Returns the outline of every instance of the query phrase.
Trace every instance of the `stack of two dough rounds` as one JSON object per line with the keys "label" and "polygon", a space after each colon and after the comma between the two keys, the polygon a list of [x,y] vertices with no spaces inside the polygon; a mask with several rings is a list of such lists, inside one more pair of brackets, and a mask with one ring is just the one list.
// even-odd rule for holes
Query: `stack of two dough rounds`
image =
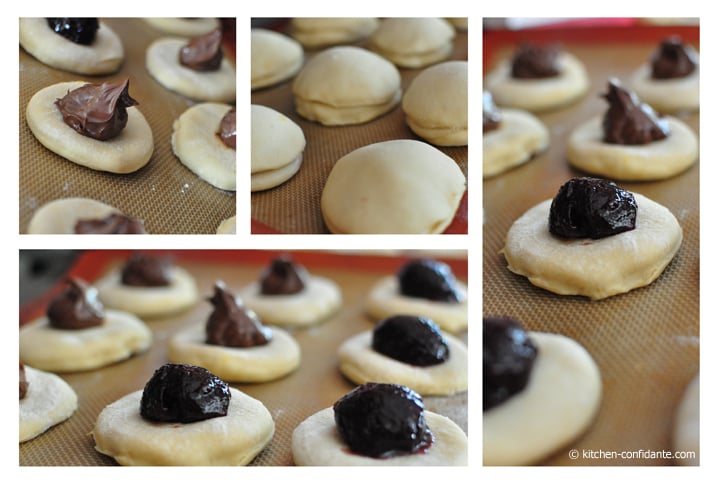
{"label": "stack of two dough rounds", "polygon": [[369,48],[399,66],[409,68],[417,68],[427,66],[449,58],[453,50],[453,41],[455,37],[455,30],[451,23],[441,18],[388,18],[383,20],[380,26],[371,37]]}
{"label": "stack of two dough rounds", "polygon": [[306,142],[302,129],[294,122],[282,113],[268,107],[260,105],[251,105],[251,188],[252,192],[268,189],[281,184],[296,174],[302,164],[302,155]]}
{"label": "stack of two dough rounds", "polygon": [[304,17],[291,19],[290,34],[304,46],[308,48],[317,48],[327,46],[351,43],[360,41],[368,37],[377,29],[380,21],[376,18],[362,18],[358,17],[336,18],[327,17],[315,18]]}

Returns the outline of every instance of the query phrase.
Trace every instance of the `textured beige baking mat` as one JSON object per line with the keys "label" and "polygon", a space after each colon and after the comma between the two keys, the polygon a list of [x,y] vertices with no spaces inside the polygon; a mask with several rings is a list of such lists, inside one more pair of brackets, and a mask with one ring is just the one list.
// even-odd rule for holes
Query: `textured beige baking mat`
{"label": "textured beige baking mat", "polygon": [[[338,371],[336,351],[344,340],[360,332],[372,329],[374,322],[364,315],[365,298],[371,287],[382,277],[393,273],[406,258],[397,255],[306,252],[290,253],[311,272],[332,279],[340,286],[343,297],[342,310],[318,326],[290,331],[301,347],[301,367],[286,377],[264,384],[232,385],[263,402],[275,420],[276,430],[270,445],[263,450],[250,465],[259,466],[281,466],[292,465],[290,445],[292,430],[309,415],[329,406],[355,386]],[[175,261],[195,277],[202,299],[192,310],[171,317],[146,321],[153,331],[154,343],[149,351],[123,362],[96,371],[60,374],[75,390],[79,398],[79,408],[69,419],[19,447],[19,465],[25,466],[66,465],[70,466],[115,465],[114,460],[95,451],[91,432],[98,414],[107,405],[128,393],[142,388],[155,370],[167,361],[167,342],[174,332],[199,322],[205,322],[212,308],[204,298],[211,296],[214,282],[219,279],[224,280],[229,289],[237,289],[257,279],[260,271],[277,253],[258,251],[190,251],[175,252]],[[124,261],[127,252],[113,251],[89,251],[79,259],[70,274],[84,276],[92,281],[114,266]],[[468,422],[467,393],[463,392],[447,397],[424,397],[425,408],[448,416],[467,432]],[[467,282],[467,256],[455,255],[442,260],[450,264],[459,280]],[[47,300],[47,296],[21,310],[23,322],[43,314]],[[464,332],[460,337],[467,343],[467,336]]]}
{"label": "textured beige baking mat", "polygon": [[[173,153],[170,143],[173,121],[195,102],[166,89],[151,77],[145,67],[145,50],[151,42],[164,36],[145,23],[144,19],[110,18],[104,20],[121,37],[125,51],[125,61],[118,72],[104,76],[83,76],[52,68],[38,61],[20,47],[19,54],[19,232],[24,234],[35,210],[47,202],[60,198],[83,197],[96,199],[116,207],[128,215],[144,220],[147,233],[162,234],[213,234],[222,220],[236,213],[235,193],[219,190],[201,179],[179,162]],[[139,102],[138,108],[144,115],[152,129],[155,147],[152,157],[146,166],[131,174],[114,174],[92,170],[68,161],[41,145],[29,129],[25,119],[25,112],[28,101],[39,89],[61,82],[79,80],[90,82],[101,82],[120,79],[130,77],[130,95]],[[224,22],[226,55],[235,60],[235,26],[233,20]]]}
{"label": "textured beige baking mat", "polygon": [[[585,62],[591,78],[590,92],[583,100],[565,109],[539,116],[551,130],[551,145],[549,151],[517,169],[484,181],[483,270],[483,306],[485,315],[510,315],[519,318],[529,329],[561,333],[573,337],[589,350],[600,368],[603,380],[603,396],[598,415],[589,430],[577,441],[560,450],[545,462],[549,465],[602,465],[669,464],[673,461],[648,458],[637,453],[634,459],[617,458],[589,459],[571,459],[569,450],[640,451],[670,451],[674,415],[686,385],[699,370],[699,163],[680,175],[665,181],[644,183],[619,183],[626,189],[643,194],[667,207],[677,218],[684,233],[684,240],[678,254],[659,278],[652,285],[596,302],[584,298],[559,296],[533,286],[528,280],[507,270],[504,258],[499,253],[510,225],[528,209],[542,200],[554,197],[560,185],[570,178],[584,174],[569,167],[564,154],[564,142],[573,128],[591,116],[603,112],[607,103],[599,96],[606,91],[607,77],[614,76],[626,81],[631,71],[647,59],[655,43],[629,41],[622,44],[564,42],[564,47]],[[494,46],[498,51],[487,62],[488,66],[512,52],[513,46]],[[679,117],[699,133],[699,113]]]}

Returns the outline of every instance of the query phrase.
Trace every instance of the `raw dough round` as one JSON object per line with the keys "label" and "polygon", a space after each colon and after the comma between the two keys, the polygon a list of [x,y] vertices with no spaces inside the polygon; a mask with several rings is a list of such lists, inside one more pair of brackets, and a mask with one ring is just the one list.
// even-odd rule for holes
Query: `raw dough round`
{"label": "raw dough round", "polygon": [[373,50],[398,66],[408,68],[418,68],[430,65],[449,58],[453,50],[453,41],[455,37],[455,28],[444,18],[386,18],[382,20],[379,27],[371,37],[369,47]]}
{"label": "raw dough round", "polygon": [[369,37],[378,27],[380,21],[376,18],[362,18],[358,17],[338,18],[318,18],[300,17],[291,19],[290,34],[304,46],[308,48],[317,48],[325,46],[357,42]]}
{"label": "raw dough round", "polygon": [[560,72],[558,76],[540,79],[515,79],[511,77],[511,60],[504,60],[485,77],[485,89],[490,91],[496,103],[502,107],[510,107],[535,112],[556,109],[575,101],[584,95],[589,88],[589,79],[584,66],[580,60],[568,52],[561,52],[558,57]]}
{"label": "raw dough round", "polygon": [[538,353],[528,382],[525,388],[505,402],[483,413],[483,466],[508,465],[528,465],[535,464],[575,439],[589,427],[600,405],[602,392],[602,380],[599,369],[592,357],[579,343],[565,336],[550,333],[530,332],[530,338],[538,346]]}
{"label": "raw dough round", "polygon": [[229,382],[265,382],[277,379],[290,373],[300,366],[301,354],[299,346],[292,336],[282,329],[272,327],[272,339],[265,345],[244,348],[213,345],[205,343],[206,337],[205,325],[201,324],[179,332],[169,339],[168,357],[171,362],[193,364],[207,369],[223,380]]}
{"label": "raw dough round", "polygon": [[690,127],[678,119],[666,115],[670,130],[670,135],[664,139],[641,145],[625,145],[603,143],[602,117],[598,116],[580,125],[570,134],[567,144],[567,154],[569,162],[574,166],[586,172],[603,176],[610,179],[630,181],[643,181],[665,179],[683,172],[697,161],[699,152],[697,137]]}
{"label": "raw dough round", "polygon": [[376,54],[365,49],[351,46],[342,46],[324,50],[307,61],[294,80],[292,89],[298,114],[310,120],[319,122],[324,125],[346,125],[363,123],[376,118],[390,111],[400,102],[402,94],[400,73],[393,64]]}
{"label": "raw dough round", "polygon": [[19,443],[35,438],[53,426],[69,418],[76,411],[78,400],[75,391],[61,378],[54,374],[35,369],[25,364],[25,375],[29,385],[26,396],[19,401]]}
{"label": "raw dough round", "polygon": [[187,37],[197,37],[222,27],[221,26],[220,20],[216,18],[144,18],[145,21],[154,28],[165,34],[172,35],[177,35]]}
{"label": "raw dough round", "polygon": [[196,71],[179,64],[179,51],[188,43],[188,39],[178,38],[163,38],[155,41],[148,47],[146,54],[146,66],[150,74],[162,85],[170,90],[192,99],[200,101],[229,102],[235,100],[236,92],[236,85],[235,68],[227,58],[223,58],[220,68],[216,71]]}
{"label": "raw dough round", "polygon": [[508,232],[503,250],[510,271],[527,277],[532,284],[560,295],[581,295],[598,300],[651,284],[662,272],[680,248],[683,236],[682,229],[673,214],[665,207],[639,194],[633,193],[638,207],[635,229],[600,239],[561,239],[551,234],[548,227],[549,212],[552,200],[548,199],[536,205],[515,221]]}
{"label": "raw dough round", "polygon": [[173,124],[173,132],[171,138],[171,143],[173,151],[184,165],[199,177],[214,186],[223,190],[232,191],[236,190],[236,151],[225,145],[218,135],[221,121],[232,107],[227,104],[208,102],[191,105]]}
{"label": "raw dough round", "polygon": [[215,234],[236,234],[236,215],[231,217],[224,220],[219,224]]}
{"label": "raw dough round", "polygon": [[102,202],[87,198],[65,198],[51,201],[37,209],[29,222],[28,229],[28,234],[75,234],[75,225],[79,220],[90,219],[103,219],[112,214],[123,214],[120,210]]}
{"label": "raw dough round", "polygon": [[449,359],[441,364],[429,366],[416,366],[399,361],[384,355],[372,349],[372,341],[373,331],[366,331],[348,339],[339,347],[338,354],[340,371],[355,384],[360,385],[368,382],[385,383],[396,383],[412,389],[423,395],[448,395],[467,390],[468,384],[468,365],[467,348],[463,342],[451,335],[443,335],[449,347]]}
{"label": "raw dough round", "polygon": [[292,78],[302,67],[304,60],[303,48],[297,41],[285,35],[271,30],[256,28],[251,30],[251,89],[253,90],[274,85]]}
{"label": "raw dough round", "polygon": [[331,170],[322,193],[321,208],[324,220],[330,231],[334,233],[367,234],[441,234],[452,221],[465,191],[466,179],[455,161],[431,145],[415,140],[392,140],[368,145],[355,150],[339,159]]}
{"label": "raw dough round", "polygon": [[130,358],[134,354],[140,353],[150,348],[153,339],[151,330],[138,318],[125,312],[106,309],[106,318],[102,325],[85,329],[69,330],[51,328],[46,317],[39,318],[21,327],[19,335],[20,348],[19,355],[22,362],[39,369],[55,372],[72,372],[98,369],[110,364]]}
{"label": "raw dough round", "polygon": [[270,443],[275,431],[275,424],[269,412],[261,402],[234,388],[230,388],[231,398],[226,416],[186,424],[150,422],[141,417],[139,411],[143,389],[131,393],[104,408],[99,415],[92,433],[97,452],[113,457],[120,465],[139,466],[240,466],[248,464]]}
{"label": "raw dough round", "polygon": [[699,375],[696,375],[690,382],[685,391],[676,413],[673,435],[673,446],[675,452],[694,452],[694,457],[689,457],[676,459],[680,464],[690,466],[695,466],[699,465],[700,440],[699,414],[700,410],[699,399]]}
{"label": "raw dough round", "polygon": [[382,279],[371,289],[366,302],[366,312],[373,318],[378,320],[399,314],[406,314],[426,317],[434,321],[443,330],[456,333],[468,328],[468,290],[466,285],[456,280],[457,291],[460,295],[460,302],[456,303],[438,302],[420,298],[404,296],[399,292],[399,283],[396,276],[389,276]]}
{"label": "raw dough round", "polygon": [[185,270],[174,265],[170,272],[170,284],[165,287],[143,287],[124,285],[122,281],[122,272],[120,268],[114,269],[95,283],[94,287],[98,290],[100,300],[105,307],[130,313],[142,318],[154,318],[178,313],[191,307],[198,301],[198,292],[194,278]]}
{"label": "raw dough round", "polygon": [[109,74],[118,70],[124,59],[124,50],[121,39],[108,25],[101,21],[94,42],[90,45],[77,44],[54,32],[48,25],[46,18],[19,18],[19,43],[30,54],[41,62],[55,68],[80,74],[95,75]]}
{"label": "raw dough round", "polygon": [[127,124],[119,135],[106,141],[97,140],[80,134],[64,122],[62,114],[55,104],[56,99],[64,97],[67,93],[88,83],[82,81],[60,82],[42,89],[31,98],[26,108],[26,120],[30,129],[41,144],[62,157],[83,166],[96,170],[122,174],[134,172],[147,164],[153,152],[154,146],[152,130],[143,115],[135,106],[127,108],[128,119]]}
{"label": "raw dough round", "polygon": [[499,126],[494,130],[483,133],[483,178],[492,177],[529,161],[533,156],[547,149],[550,141],[549,130],[538,118],[526,111],[509,108],[501,109],[501,121]]}
{"label": "raw dough round", "polygon": [[342,303],[342,296],[341,291],[337,284],[331,280],[320,276],[310,275],[304,289],[297,294],[285,295],[261,295],[260,283],[254,282],[239,290],[238,295],[242,300],[246,307],[254,311],[263,323],[279,326],[302,327],[318,324],[339,310]]}
{"label": "raw dough round", "polygon": [[456,30],[461,31],[467,31],[468,29],[468,18],[466,17],[461,17],[457,18],[446,18],[447,21],[451,23]]}
{"label": "raw dough round", "polygon": [[406,122],[413,132],[432,144],[440,146],[464,146],[468,144],[468,61],[448,61],[425,69],[412,80],[402,100],[402,107],[406,116]]}
{"label": "raw dough round", "polygon": [[665,113],[674,113],[686,111],[695,111],[699,110],[700,94],[700,75],[698,66],[689,76],[680,78],[666,79],[652,79],[651,74],[651,68],[649,64],[644,64],[632,74],[629,82],[630,86],[643,102],[647,103],[660,112]]}
{"label": "raw dough round", "polygon": [[251,105],[251,188],[252,192],[268,189],[281,184],[293,176],[300,168],[302,161],[302,155],[306,142],[302,129],[294,122],[283,114],[271,108],[260,105]]}

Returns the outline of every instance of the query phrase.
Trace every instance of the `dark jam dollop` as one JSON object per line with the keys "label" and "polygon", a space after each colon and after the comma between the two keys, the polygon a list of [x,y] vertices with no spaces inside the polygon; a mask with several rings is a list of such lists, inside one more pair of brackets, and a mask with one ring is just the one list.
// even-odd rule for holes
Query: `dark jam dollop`
{"label": "dark jam dollop", "polygon": [[231,108],[223,117],[220,124],[218,135],[223,143],[228,147],[234,150],[236,149],[236,108]]}
{"label": "dark jam dollop", "polygon": [[511,69],[511,77],[519,79],[539,79],[557,76],[560,72],[558,65],[558,59],[560,51],[560,47],[554,44],[550,45],[538,45],[523,43],[517,49],[512,60]]}
{"label": "dark jam dollop", "polygon": [[419,259],[410,261],[401,267],[397,273],[400,292],[404,296],[420,298],[442,302],[460,302],[460,296],[456,288],[456,280],[448,264],[434,260],[428,259]]}
{"label": "dark jam dollop", "polygon": [[483,319],[483,411],[488,410],[504,402],[525,388],[530,376],[534,362],[538,352],[537,348],[531,340],[521,323],[514,319],[506,317],[490,317]]}
{"label": "dark jam dollop", "polygon": [[164,287],[170,285],[172,268],[173,266],[171,258],[166,256],[156,256],[148,254],[137,253],[133,253],[124,266],[121,273],[121,281],[123,285],[141,287]]}
{"label": "dark jam dollop", "polygon": [[113,213],[104,218],[90,219],[82,219],[77,221],[74,228],[76,234],[146,234],[144,223],[140,220],[136,219],[117,213]]}
{"label": "dark jam dollop", "polygon": [[29,386],[29,383],[26,378],[25,367],[21,361],[19,364],[19,400],[23,399],[27,395],[27,391]]}
{"label": "dark jam dollop", "polygon": [[58,295],[51,300],[47,310],[47,316],[51,327],[69,330],[83,329],[101,325],[105,318],[105,309],[99,299],[97,290],[82,279],[70,277],[67,281],[67,287]]}
{"label": "dark jam dollop", "polygon": [[698,59],[696,51],[690,46],[683,43],[680,37],[676,36],[672,36],[663,40],[651,57],[651,70],[653,79],[672,79],[685,77],[693,73],[698,65]]}
{"label": "dark jam dollop", "polygon": [[216,345],[232,347],[252,347],[267,344],[272,338],[272,330],[263,325],[255,313],[243,307],[233,295],[225,289],[224,283],[216,282],[214,295],[208,300],[215,306],[206,323],[206,343]]}
{"label": "dark jam dollop", "polygon": [[483,94],[483,133],[489,132],[498,128],[502,119],[500,110],[494,102],[491,93],[485,91]]}
{"label": "dark jam dollop", "polygon": [[206,369],[201,367],[183,364],[166,364],[156,370],[151,378],[146,384],[143,391],[140,407],[140,415],[147,420],[158,422],[169,422],[190,423],[217,417],[226,416],[231,395],[229,385]]}
{"label": "dark jam dollop", "polygon": [[223,52],[221,47],[222,33],[218,28],[214,30],[191,40],[188,44],[181,48],[179,55],[179,60],[182,65],[196,71],[216,71],[220,68],[223,57]]}
{"label": "dark jam dollop", "polygon": [[372,348],[379,353],[402,362],[422,367],[440,364],[448,360],[450,356],[449,345],[440,332],[438,325],[430,319],[424,317],[407,315],[396,315],[380,321],[374,328],[372,338]]}
{"label": "dark jam dollop", "polygon": [[608,93],[603,96],[608,102],[609,106],[603,117],[603,141],[610,144],[633,145],[645,144],[666,138],[670,133],[669,125],[667,119],[661,117],[648,105],[642,102],[635,93],[622,87],[618,79],[610,79],[608,85]]}
{"label": "dark jam dollop", "polygon": [[587,238],[598,239],[631,230],[635,228],[637,205],[633,194],[620,188],[612,182],[603,179],[587,177],[574,178],[562,185],[551,204],[549,216],[549,229],[552,234],[564,238]]}
{"label": "dark jam dollop", "polygon": [[284,255],[274,259],[268,267],[263,270],[260,276],[260,289],[262,295],[290,295],[299,293],[305,288],[308,278],[307,270],[302,266],[294,262],[291,257]]}
{"label": "dark jam dollop", "polygon": [[97,31],[99,28],[99,22],[97,18],[46,18],[47,22],[50,28],[56,33],[76,44],[89,45],[93,43],[95,39]]}
{"label": "dark jam dollop", "polygon": [[434,441],[426,422],[422,397],[416,392],[404,386],[382,383],[367,383],[356,388],[338,400],[333,407],[337,429],[344,441],[352,452],[376,458],[385,458],[424,452]]}

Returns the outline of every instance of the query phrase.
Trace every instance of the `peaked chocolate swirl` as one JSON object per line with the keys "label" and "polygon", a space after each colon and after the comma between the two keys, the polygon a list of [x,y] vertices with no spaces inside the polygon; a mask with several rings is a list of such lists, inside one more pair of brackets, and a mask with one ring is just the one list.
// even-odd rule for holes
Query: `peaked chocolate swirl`
{"label": "peaked chocolate swirl", "polygon": [[179,60],[182,65],[197,71],[215,71],[220,68],[223,57],[223,52],[221,47],[222,33],[218,28],[208,33],[193,39],[179,51]]}
{"label": "peaked chocolate swirl", "polygon": [[608,93],[604,95],[609,105],[603,119],[604,142],[611,144],[634,145],[645,144],[666,138],[670,133],[668,121],[660,116],[646,103],[642,103],[635,93],[623,88],[617,79],[611,78],[608,83]]}
{"label": "peaked chocolate swirl", "polygon": [[663,40],[651,58],[652,79],[672,79],[685,77],[693,73],[698,65],[698,56],[694,49],[690,46],[682,43],[682,40],[677,36],[672,36]]}
{"label": "peaked chocolate swirl", "polygon": [[148,255],[150,254],[133,253],[123,268],[121,274],[121,281],[123,285],[142,287],[162,287],[169,286],[170,282],[170,275],[172,267],[172,262],[169,257]]}
{"label": "peaked chocolate swirl", "polygon": [[80,278],[69,277],[67,280],[68,286],[64,291],[53,299],[48,306],[47,315],[51,327],[68,330],[82,329],[101,325],[105,318],[105,310],[98,298],[98,293],[96,289]]}
{"label": "peaked chocolate swirl", "polygon": [[241,303],[232,294],[227,291],[223,282],[215,282],[215,294],[209,300],[215,307],[208,319],[206,325],[206,343],[223,346],[234,347],[250,347],[267,344],[272,339],[272,331],[268,327],[264,327],[255,313],[243,307]]}
{"label": "peaked chocolate swirl", "polygon": [[294,263],[292,259],[288,256],[280,256],[272,261],[269,267],[263,270],[260,277],[261,295],[289,295],[301,292],[305,287],[308,277],[306,269],[302,266]]}
{"label": "peaked chocolate swirl", "polygon": [[511,74],[513,78],[524,79],[539,79],[557,76],[560,72],[557,60],[560,52],[559,46],[554,44],[552,45],[542,46],[523,43],[517,50],[512,60]]}

